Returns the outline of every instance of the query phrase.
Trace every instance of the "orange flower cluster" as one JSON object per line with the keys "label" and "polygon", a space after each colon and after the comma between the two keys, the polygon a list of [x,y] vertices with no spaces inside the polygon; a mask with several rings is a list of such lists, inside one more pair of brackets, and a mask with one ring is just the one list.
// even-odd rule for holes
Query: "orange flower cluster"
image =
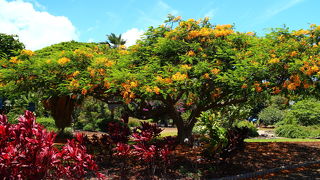
{"label": "orange flower cluster", "polygon": [[301,81],[300,76],[296,75],[292,75],[290,78],[290,80],[286,80],[283,84],[283,87],[288,89],[289,90],[293,91],[297,89],[297,87],[301,86]]}
{"label": "orange flower cluster", "polygon": [[290,54],[291,57],[294,57],[299,54],[298,53],[297,51],[292,51]]}
{"label": "orange flower cluster", "polygon": [[12,58],[8,61],[15,64],[17,64],[21,63],[21,59],[20,61],[17,57],[10,57]]}
{"label": "orange flower cluster", "polygon": [[156,79],[156,81],[164,84],[168,84],[172,83],[172,80],[169,78],[162,78],[161,76],[157,76]]}
{"label": "orange flower cluster", "polygon": [[247,84],[243,84],[241,87],[243,89],[245,89],[249,86]]}
{"label": "orange flower cluster", "polygon": [[104,81],[104,87],[107,89],[109,89],[111,86],[110,82],[106,81]]}
{"label": "orange flower cluster", "polygon": [[33,51],[24,49],[20,52],[22,56],[23,55],[32,56],[35,54]]}
{"label": "orange flower cluster", "polygon": [[320,71],[319,64],[320,66],[320,61],[317,61],[312,58],[314,57],[310,57],[311,61],[311,62],[304,61],[304,64],[301,68],[300,66],[300,71],[301,71],[305,74],[309,76],[313,75],[311,74],[318,73],[318,75]]}
{"label": "orange flower cluster", "polygon": [[149,87],[151,86],[145,86],[146,91],[150,93],[155,92],[153,93],[160,94],[160,88],[157,86]]}
{"label": "orange flower cluster", "polygon": [[271,93],[275,94],[279,94],[281,91],[279,87],[272,87],[273,92]]}
{"label": "orange flower cluster", "polygon": [[269,60],[268,63],[271,64],[279,63],[280,61],[280,59],[278,58],[273,58]]}
{"label": "orange flower cluster", "polygon": [[185,38],[189,40],[192,39],[199,37],[207,37],[211,35],[214,35],[215,31],[213,29],[209,28],[202,28],[199,30],[193,30],[189,32],[187,37]]}
{"label": "orange flower cluster", "polygon": [[217,68],[212,69],[210,70],[212,74],[213,73],[215,75],[219,74],[221,70]]}
{"label": "orange flower cluster", "polygon": [[187,52],[187,55],[193,57],[191,56],[195,56],[196,55],[194,51],[191,50]]}
{"label": "orange flower cluster", "polygon": [[129,81],[129,80],[125,83],[123,83],[121,84],[124,89],[125,90],[121,92],[121,93],[123,97],[123,98],[127,104],[130,103],[133,98],[135,98],[136,95],[135,94],[131,89],[136,87],[138,86],[138,82],[136,81]]}
{"label": "orange flower cluster", "polygon": [[219,96],[223,93],[222,92],[221,88],[215,88],[214,92],[211,94],[211,97],[214,99],[219,98],[217,97],[221,97]]}
{"label": "orange flower cluster", "polygon": [[72,80],[69,85],[69,88],[70,90],[78,88],[80,85],[78,81],[79,80],[73,79]]}
{"label": "orange flower cluster", "polygon": [[228,24],[226,25],[217,25],[214,30],[214,32],[213,30],[215,36],[217,37],[226,36],[231,34],[235,31],[232,30],[232,25]]}
{"label": "orange flower cluster", "polygon": [[110,67],[115,63],[107,58],[103,57],[98,57],[100,58],[96,58],[96,60],[95,60],[97,64],[103,64],[107,67]]}
{"label": "orange flower cluster", "polygon": [[204,79],[210,79],[210,75],[207,73],[206,72],[203,76]]}
{"label": "orange flower cluster", "polygon": [[261,86],[260,87],[260,83],[256,82],[254,83],[255,91],[257,92],[261,92],[263,90]]}
{"label": "orange flower cluster", "polygon": [[95,56],[91,53],[89,53],[83,50],[79,49],[78,49],[74,51],[74,55],[75,54],[80,57],[85,57],[90,59],[94,57]]}
{"label": "orange flower cluster", "polygon": [[76,71],[72,73],[72,77],[75,77],[81,73],[78,71]]}
{"label": "orange flower cluster", "polygon": [[254,36],[256,34],[253,32],[247,32],[246,35],[250,36]]}
{"label": "orange flower cluster", "polygon": [[181,68],[184,70],[189,70],[193,67],[192,66],[187,64],[183,64],[182,66],[181,64]]}
{"label": "orange flower cluster", "polygon": [[172,75],[172,78],[170,78],[174,81],[182,81],[188,78],[188,75],[186,74],[182,74],[179,72],[175,73],[177,74]]}
{"label": "orange flower cluster", "polygon": [[292,35],[296,36],[305,35],[309,34],[311,32],[309,30],[305,30],[301,29],[302,30],[294,31],[293,31]]}
{"label": "orange flower cluster", "polygon": [[70,60],[70,59],[66,57],[63,57],[59,59],[58,62],[60,65],[64,65],[72,60]]}

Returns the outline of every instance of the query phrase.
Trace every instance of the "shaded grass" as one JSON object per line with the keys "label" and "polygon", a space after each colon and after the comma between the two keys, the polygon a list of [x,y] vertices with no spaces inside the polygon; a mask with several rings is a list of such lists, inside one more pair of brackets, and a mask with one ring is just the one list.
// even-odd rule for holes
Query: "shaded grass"
{"label": "shaded grass", "polygon": [[177,136],[177,132],[161,132],[160,137],[173,136]]}
{"label": "shaded grass", "polygon": [[245,142],[319,142],[320,140],[320,139],[310,139],[294,138],[281,138],[277,139],[245,139]]}

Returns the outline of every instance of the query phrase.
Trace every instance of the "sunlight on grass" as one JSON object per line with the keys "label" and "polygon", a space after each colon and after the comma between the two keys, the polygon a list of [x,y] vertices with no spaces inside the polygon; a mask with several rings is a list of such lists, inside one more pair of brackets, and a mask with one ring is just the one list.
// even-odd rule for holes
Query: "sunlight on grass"
{"label": "sunlight on grass", "polygon": [[320,142],[320,139],[299,139],[301,138],[294,139],[288,138],[284,138],[282,139],[245,139],[245,142]]}

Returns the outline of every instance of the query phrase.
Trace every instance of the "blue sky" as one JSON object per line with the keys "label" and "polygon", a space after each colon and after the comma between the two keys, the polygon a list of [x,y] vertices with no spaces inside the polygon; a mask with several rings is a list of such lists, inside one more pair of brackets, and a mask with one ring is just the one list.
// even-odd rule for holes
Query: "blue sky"
{"label": "blue sky", "polygon": [[[185,19],[191,18],[196,19],[202,18],[208,16],[213,24],[234,24],[237,31],[247,32],[252,31],[262,35],[268,32],[266,28],[282,27],[284,23],[291,29],[295,29],[308,28],[310,23],[320,24],[320,16],[318,12],[320,1],[316,0],[218,0],[200,0],[196,1],[178,0],[125,0],[119,1],[97,0],[24,0],[0,0],[0,32],[12,34],[18,34],[23,42],[31,49],[38,49],[44,46],[63,41],[72,39],[83,42],[93,41],[94,42],[106,41],[106,34],[115,33],[124,35],[130,45],[150,26],[156,26],[162,24],[168,14],[178,15]],[[30,18],[26,20],[19,16],[13,18],[3,16],[11,16],[11,12],[21,12],[21,17],[24,14],[29,14]],[[41,43],[37,43],[34,39],[40,39]],[[34,36],[33,38],[26,36]]]}

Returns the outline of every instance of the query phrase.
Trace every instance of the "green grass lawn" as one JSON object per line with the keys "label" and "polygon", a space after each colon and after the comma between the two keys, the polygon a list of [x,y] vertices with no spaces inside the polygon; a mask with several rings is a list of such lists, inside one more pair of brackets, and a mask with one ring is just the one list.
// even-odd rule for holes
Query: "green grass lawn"
{"label": "green grass lawn", "polygon": [[309,139],[293,138],[295,139],[291,138],[280,138],[278,139],[245,139],[245,142],[320,142],[320,139]]}

